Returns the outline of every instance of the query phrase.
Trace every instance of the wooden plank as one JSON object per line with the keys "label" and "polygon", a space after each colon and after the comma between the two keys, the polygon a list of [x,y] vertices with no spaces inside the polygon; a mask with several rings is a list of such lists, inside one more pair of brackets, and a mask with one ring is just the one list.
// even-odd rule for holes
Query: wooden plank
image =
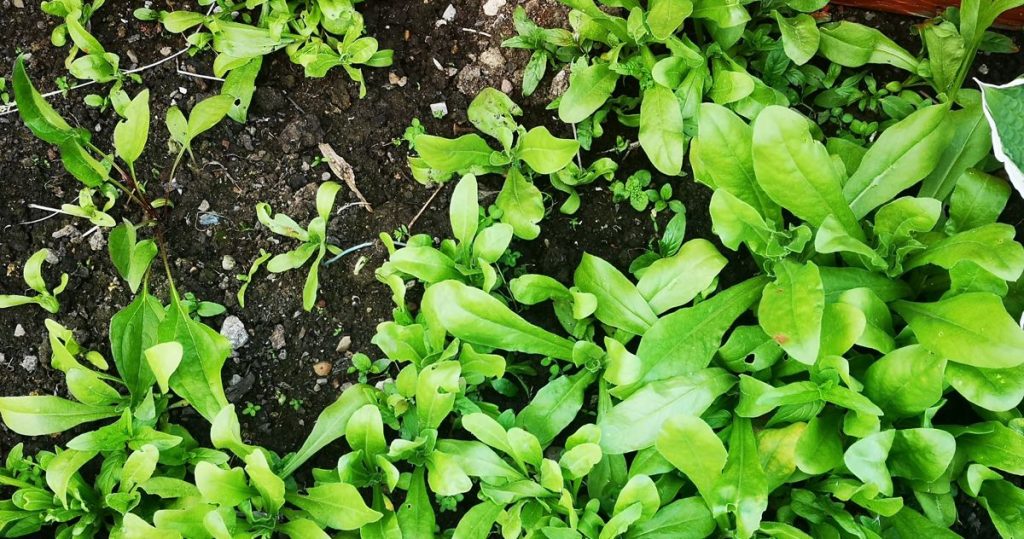
{"label": "wooden plank", "polygon": [[[932,17],[940,13],[949,6],[961,4],[958,0],[832,0],[833,4],[879,11],[889,12],[924,17]],[[1006,13],[997,20],[996,25],[1002,28],[1013,29],[1019,29],[1024,28],[1024,8],[1017,8]]]}

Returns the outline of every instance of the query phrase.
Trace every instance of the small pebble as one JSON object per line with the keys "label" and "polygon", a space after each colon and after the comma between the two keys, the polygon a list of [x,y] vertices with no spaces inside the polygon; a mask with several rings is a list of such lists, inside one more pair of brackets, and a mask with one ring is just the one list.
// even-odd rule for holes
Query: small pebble
{"label": "small pebble", "polygon": [[441,102],[437,103],[430,104],[430,109],[433,116],[438,117],[443,117],[448,114],[448,110],[447,106],[445,102]]}
{"label": "small pebble", "polygon": [[229,271],[233,270],[236,266],[236,262],[234,258],[229,255],[225,255],[222,259],[222,267],[225,271]]}
{"label": "small pebble", "polygon": [[207,212],[210,208],[210,203],[206,200],[204,198],[198,207],[198,211],[203,212]]}
{"label": "small pebble", "polygon": [[276,350],[280,350],[284,347],[286,343],[285,336],[285,329],[283,325],[277,324],[275,327],[270,337],[270,342],[272,347]]}
{"label": "small pebble", "polygon": [[336,352],[341,353],[345,353],[350,349],[352,340],[350,336],[346,335],[341,338],[336,348]]}
{"label": "small pebble", "polygon": [[20,365],[25,370],[30,373],[35,371],[38,365],[38,357],[33,355],[26,355]]}
{"label": "small pebble", "polygon": [[249,339],[249,336],[242,321],[237,316],[228,316],[224,321],[220,330],[220,334],[226,338],[231,344],[233,350],[236,350],[246,345]]}
{"label": "small pebble", "polygon": [[218,225],[220,222],[220,216],[216,214],[212,213],[205,213],[200,215],[199,219],[199,223],[201,226],[208,227]]}
{"label": "small pebble", "polygon": [[[322,361],[317,363],[312,367],[316,375],[320,377],[324,377],[328,376],[331,372],[333,368],[332,364],[326,361]],[[326,380],[323,381],[326,383]]]}
{"label": "small pebble", "polygon": [[24,336],[26,332],[21,324],[17,324],[14,330],[14,336],[16,337],[20,337]]}

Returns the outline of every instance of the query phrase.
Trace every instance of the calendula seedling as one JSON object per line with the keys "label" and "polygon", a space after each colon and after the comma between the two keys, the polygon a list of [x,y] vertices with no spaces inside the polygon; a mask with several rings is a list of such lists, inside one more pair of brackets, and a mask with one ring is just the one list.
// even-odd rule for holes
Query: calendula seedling
{"label": "calendula seedling", "polygon": [[324,77],[331,68],[342,67],[352,80],[359,83],[361,98],[367,93],[361,67],[386,67],[393,63],[393,50],[380,50],[377,39],[365,35],[364,19],[351,0],[323,2],[304,0],[293,2],[233,2],[217,0],[218,10],[209,15],[190,11],[161,11],[145,8],[135,10],[135,17],[144,20],[159,20],[168,32],[183,33],[197,27],[206,31],[193,33],[188,42],[198,50],[210,48],[219,53],[213,65],[214,74],[226,78],[224,91],[240,98],[240,103],[232,117],[239,121],[243,121],[264,56],[278,50],[284,49],[293,63],[303,66],[307,77]]}
{"label": "calendula seedling", "polygon": [[528,130],[517,122],[516,117],[522,115],[523,110],[505,94],[493,88],[487,88],[480,92],[470,105],[468,115],[470,122],[483,133],[497,140],[502,150],[493,150],[484,138],[474,133],[451,139],[424,134],[415,137],[415,146],[418,156],[408,159],[414,176],[421,183],[444,183],[456,175],[475,174],[501,174],[505,176],[504,186],[494,202],[501,211],[501,221],[512,226],[516,236],[525,239],[535,239],[541,230],[537,224],[545,214],[543,196],[533,182],[535,176],[556,174],[567,166],[577,154],[579,143],[574,140],[554,137],[545,127],[535,127]]}
{"label": "calendula seedling", "polygon": [[51,291],[46,284],[42,276],[42,265],[51,252],[47,249],[41,249],[34,254],[26,261],[23,271],[23,277],[26,284],[33,290],[39,293],[35,296],[13,295],[0,295],[0,309],[35,303],[48,312],[56,314],[59,310],[60,306],[57,296],[63,292],[68,283],[69,277],[66,273],[62,274],[60,284]]}
{"label": "calendula seedling", "polygon": [[[111,209],[116,201],[117,191],[111,184],[105,184],[98,189],[84,188],[80,191],[78,205],[67,204],[61,205],[61,211],[67,214],[88,219],[94,225],[106,228],[116,226],[116,220],[106,212]],[[98,191],[106,198],[102,210],[95,205],[94,196]]]}
{"label": "calendula seedling", "polygon": [[240,307],[244,309],[245,307],[245,294],[249,285],[250,285],[254,276],[262,265],[271,258],[271,254],[262,249],[260,251],[260,256],[255,259],[247,274],[239,274],[235,276],[242,284],[237,294],[237,299]]}
{"label": "calendula seedling", "polygon": [[280,213],[273,215],[270,205],[262,202],[255,207],[260,222],[276,234],[304,242],[298,248],[275,256],[268,262],[267,269],[273,273],[279,273],[301,267],[312,257],[314,261],[310,268],[303,291],[303,306],[306,311],[312,310],[317,295],[319,267],[325,255],[329,252],[335,255],[341,253],[342,249],[327,242],[326,228],[340,185],[334,182],[325,182],[318,190],[316,198],[317,217],[311,220],[306,228],[301,227],[290,217]]}

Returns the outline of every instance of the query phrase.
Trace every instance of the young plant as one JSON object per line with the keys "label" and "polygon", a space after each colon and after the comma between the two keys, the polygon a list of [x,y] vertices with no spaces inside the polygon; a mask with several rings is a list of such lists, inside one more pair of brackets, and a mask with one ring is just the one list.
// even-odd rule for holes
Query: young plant
{"label": "young plant", "polygon": [[226,76],[225,92],[239,98],[239,105],[231,116],[243,122],[255,88],[254,84],[262,64],[263,57],[275,51],[284,49],[293,63],[303,66],[307,77],[324,77],[331,68],[342,67],[351,79],[360,84],[360,97],[365,96],[366,90],[362,67],[386,67],[392,64],[393,50],[380,50],[376,39],[365,35],[365,21],[356,8],[357,1],[334,2],[327,4],[305,0],[289,4],[263,0],[242,4],[216,0],[217,11],[207,14],[190,11],[157,11],[146,8],[136,10],[135,16],[143,20],[159,20],[168,32],[183,33],[199,26],[200,30],[189,35],[187,41],[194,51],[212,48],[217,54],[213,67],[215,76]]}
{"label": "young plant", "polygon": [[415,178],[422,183],[444,183],[456,175],[500,174],[505,176],[505,183],[494,203],[501,211],[500,221],[511,226],[516,236],[523,239],[535,239],[541,230],[537,224],[545,213],[542,193],[533,183],[535,176],[555,174],[566,167],[576,155],[580,145],[574,140],[555,138],[545,127],[536,127],[529,130],[518,124],[515,118],[524,112],[507,95],[493,88],[486,88],[474,99],[468,110],[469,121],[483,133],[497,140],[501,146],[501,150],[494,150],[483,137],[474,133],[451,139],[424,134],[415,137],[415,147],[418,155],[409,160]]}
{"label": "young plant", "polygon": [[304,266],[312,257],[312,261],[303,290],[303,308],[308,312],[315,306],[319,284],[319,267],[325,255],[329,252],[336,255],[341,252],[341,248],[328,243],[327,226],[340,185],[334,182],[325,182],[318,189],[316,199],[317,217],[311,220],[306,228],[301,227],[292,218],[280,213],[273,215],[269,204],[261,203],[256,206],[257,217],[262,224],[276,234],[301,241],[302,245],[293,250],[273,256],[267,264],[267,269],[273,273],[280,273]]}
{"label": "young plant", "polygon": [[460,179],[453,192],[449,214],[454,238],[442,241],[438,249],[434,247],[432,238],[425,234],[416,235],[409,238],[404,247],[396,250],[392,239],[388,236],[381,236],[390,252],[390,259],[376,271],[378,279],[390,285],[394,276],[400,278],[391,287],[404,286],[404,278],[415,278],[428,285],[451,279],[475,284],[488,293],[503,283],[503,279],[497,266],[499,261],[508,248],[513,236],[513,225],[482,218],[476,177],[470,174]]}
{"label": "young plant", "polygon": [[38,294],[34,296],[14,295],[0,295],[0,309],[9,308],[34,303],[48,312],[55,314],[59,311],[60,306],[57,296],[61,294],[67,286],[69,279],[68,274],[62,274],[60,284],[51,291],[42,276],[42,266],[50,254],[50,250],[42,249],[32,255],[26,262],[23,269],[23,277],[26,284]]}
{"label": "young plant", "polygon": [[681,201],[672,199],[672,188],[670,183],[663,184],[660,189],[650,188],[652,176],[648,170],[639,170],[624,181],[613,181],[610,187],[613,195],[613,201],[617,203],[628,201],[635,211],[644,212],[651,205],[653,214],[669,209],[676,213],[684,211]]}

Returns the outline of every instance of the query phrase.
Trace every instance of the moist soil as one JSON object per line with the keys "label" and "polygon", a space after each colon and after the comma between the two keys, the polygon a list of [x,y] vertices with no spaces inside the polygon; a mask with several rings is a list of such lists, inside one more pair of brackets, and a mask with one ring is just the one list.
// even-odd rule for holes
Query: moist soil
{"label": "moist soil", "polygon": [[[370,341],[378,324],[390,318],[392,307],[389,290],[374,279],[374,271],[387,257],[376,236],[407,226],[412,232],[448,237],[447,206],[452,184],[430,189],[413,181],[406,164],[407,150],[395,143],[413,118],[419,118],[431,133],[456,137],[468,129],[465,111],[473,95],[488,85],[508,91],[526,110],[525,125],[545,125],[562,137],[572,134],[545,106],[559,91],[551,72],[531,99],[518,96],[526,53],[499,48],[502,40],[512,35],[511,10],[519,3],[543,26],[565,25],[565,10],[554,0],[511,2],[488,16],[481,0],[375,1],[361,4],[369,34],[396,53],[393,67],[365,70],[367,95],[360,100],[357,86],[338,68],[322,79],[308,79],[282,52],[266,58],[246,125],[226,120],[194,142],[195,161],[186,160],[173,180],[168,178],[172,160],[162,119],[172,104],[187,110],[198,101],[217,92],[219,84],[188,74],[211,75],[212,54],[183,55],[140,74],[151,92],[152,124],[148,148],[136,168],[151,193],[166,193],[175,206],[160,212],[177,289],[220,304],[243,322],[248,340],[225,365],[224,378],[230,401],[255,413],[241,415],[244,437],[280,453],[298,448],[316,417],[354,378],[347,373],[353,352],[379,355]],[[105,233],[76,218],[31,208],[30,203],[53,208],[75,200],[79,186],[61,167],[54,148],[34,138],[14,113],[0,118],[0,291],[21,293],[21,265],[36,249],[49,248],[57,259],[43,273],[53,283],[63,271],[71,276],[55,319],[72,330],[85,348],[106,350],[109,318],[131,300],[131,293],[116,274],[107,254]],[[651,217],[613,201],[605,183],[582,188],[582,209],[572,217],[556,211],[565,197],[543,182],[549,211],[540,240],[513,244],[522,253],[515,271],[548,274],[566,283],[584,251],[596,254],[625,269],[656,234]],[[353,166],[358,186],[374,210],[370,213],[343,187],[328,228],[333,243],[343,247],[374,243],[321,271],[319,301],[311,313],[300,308],[304,270],[273,275],[261,270],[249,288],[244,310],[237,304],[238,279],[263,249],[276,254],[294,247],[257,223],[254,206],[263,201],[304,223],[313,216],[316,188],[331,172],[317,162],[319,143],[327,143]],[[61,373],[50,368],[44,311],[27,307],[0,311],[0,395],[66,394]],[[26,54],[29,73],[42,93],[54,90],[68,50],[51,46],[48,33],[58,21],[42,13],[35,1],[0,0],[0,66],[9,70],[18,54]],[[183,39],[132,17],[133,3],[109,0],[92,19],[91,32],[130,69],[157,61],[183,48]],[[82,88],[50,99],[60,114],[93,132],[96,145],[109,149],[116,114],[84,106],[82,97],[105,87]],[[714,239],[707,214],[711,191],[685,177],[672,180],[675,193],[688,209],[688,236]],[[831,16],[867,23],[911,47],[918,47],[912,19],[836,7]],[[978,58],[987,81],[1007,82],[1024,71],[1021,54]],[[995,536],[985,511],[964,500],[959,531],[969,537]],[[0,456],[18,441],[40,450],[60,440],[47,438],[23,439],[0,425]],[[756,269],[745,254],[737,254],[723,277],[726,283],[742,280]],[[620,179],[646,165],[639,150],[621,158]],[[142,221],[141,211],[123,199],[114,210],[114,217]],[[155,10],[197,9],[194,3],[164,0],[151,3]],[[481,190],[489,203],[500,188],[500,178],[483,178]],[[1018,203],[1003,218],[1022,229],[1024,212]],[[185,413],[180,419],[202,437],[203,423]],[[444,103],[450,114],[436,119],[430,112],[434,103]],[[595,153],[606,150],[615,140],[607,135],[595,144]],[[166,298],[167,282],[154,278],[154,292]],[[332,365],[328,375],[313,370],[320,361]],[[205,320],[216,329],[223,323],[223,315]],[[655,175],[658,186],[669,180]]]}

